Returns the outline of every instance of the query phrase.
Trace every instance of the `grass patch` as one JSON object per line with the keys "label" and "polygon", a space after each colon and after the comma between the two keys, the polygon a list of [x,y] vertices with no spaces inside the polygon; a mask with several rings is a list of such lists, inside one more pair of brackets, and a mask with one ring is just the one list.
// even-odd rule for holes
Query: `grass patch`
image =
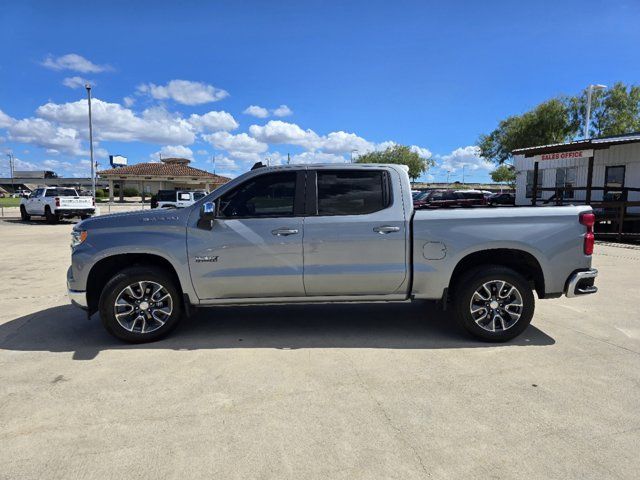
{"label": "grass patch", "polygon": [[15,207],[19,206],[21,198],[0,198],[0,206],[5,207]]}

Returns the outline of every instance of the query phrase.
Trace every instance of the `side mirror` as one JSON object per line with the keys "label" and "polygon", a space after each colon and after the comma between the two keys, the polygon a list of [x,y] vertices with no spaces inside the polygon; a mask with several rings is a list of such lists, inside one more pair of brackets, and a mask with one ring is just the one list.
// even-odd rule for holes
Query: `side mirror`
{"label": "side mirror", "polygon": [[206,202],[201,205],[200,211],[200,217],[198,221],[198,228],[201,228],[211,230],[213,220],[215,220],[216,205],[215,202]]}

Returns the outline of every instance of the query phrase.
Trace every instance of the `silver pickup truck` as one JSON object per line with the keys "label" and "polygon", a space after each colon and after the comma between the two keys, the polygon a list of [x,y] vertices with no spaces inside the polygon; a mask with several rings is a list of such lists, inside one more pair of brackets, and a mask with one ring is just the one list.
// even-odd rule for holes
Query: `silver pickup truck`
{"label": "silver pickup truck", "polygon": [[105,328],[118,338],[132,342],[153,341],[166,334],[196,307],[236,304],[438,300],[470,334],[487,341],[506,341],[523,332],[534,315],[534,293],[539,299],[594,294],[597,271],[591,268],[594,216],[589,206],[574,207],[414,210],[407,170],[395,165],[297,165],[257,168],[222,186],[193,205],[181,210],[136,212],[95,217],[78,223],[72,231],[72,263],[67,275],[70,300],[90,313],[99,312]]}

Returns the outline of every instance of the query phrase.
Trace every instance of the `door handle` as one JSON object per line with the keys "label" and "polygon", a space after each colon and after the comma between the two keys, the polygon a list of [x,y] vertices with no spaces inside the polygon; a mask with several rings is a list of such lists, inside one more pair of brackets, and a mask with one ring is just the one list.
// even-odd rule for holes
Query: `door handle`
{"label": "door handle", "polygon": [[384,226],[373,227],[373,231],[380,234],[386,234],[400,231],[400,227],[394,226],[382,225]]}
{"label": "door handle", "polygon": [[297,229],[279,228],[281,229],[276,229],[271,232],[274,236],[287,236],[297,234],[299,233],[299,230]]}

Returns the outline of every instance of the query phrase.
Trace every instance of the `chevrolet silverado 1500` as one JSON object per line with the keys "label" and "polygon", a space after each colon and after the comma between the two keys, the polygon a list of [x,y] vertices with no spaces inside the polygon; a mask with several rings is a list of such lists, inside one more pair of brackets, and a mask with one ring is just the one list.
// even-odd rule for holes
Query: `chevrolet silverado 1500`
{"label": "chevrolet silverado 1500", "polygon": [[78,223],[72,231],[72,263],[67,275],[70,300],[91,314],[98,311],[106,329],[120,339],[136,343],[154,340],[168,333],[193,307],[253,303],[410,301],[423,299],[439,301],[468,332],[483,340],[502,341],[515,337],[529,325],[534,313],[534,290],[539,299],[594,294],[597,271],[591,268],[594,216],[589,206],[435,210],[414,211],[408,175],[403,167],[391,165],[331,165],[297,165],[257,168],[237,178],[185,209],[164,211],[160,210],[99,216]]}
{"label": "chevrolet silverado 1500", "polygon": [[95,206],[93,197],[79,196],[76,190],[72,188],[52,187],[38,188],[31,193],[28,197],[21,200],[20,207],[21,218],[24,222],[30,220],[31,216],[41,216],[45,217],[48,223],[56,223],[61,218],[66,218],[79,217],[83,219],[90,217],[95,213]]}

